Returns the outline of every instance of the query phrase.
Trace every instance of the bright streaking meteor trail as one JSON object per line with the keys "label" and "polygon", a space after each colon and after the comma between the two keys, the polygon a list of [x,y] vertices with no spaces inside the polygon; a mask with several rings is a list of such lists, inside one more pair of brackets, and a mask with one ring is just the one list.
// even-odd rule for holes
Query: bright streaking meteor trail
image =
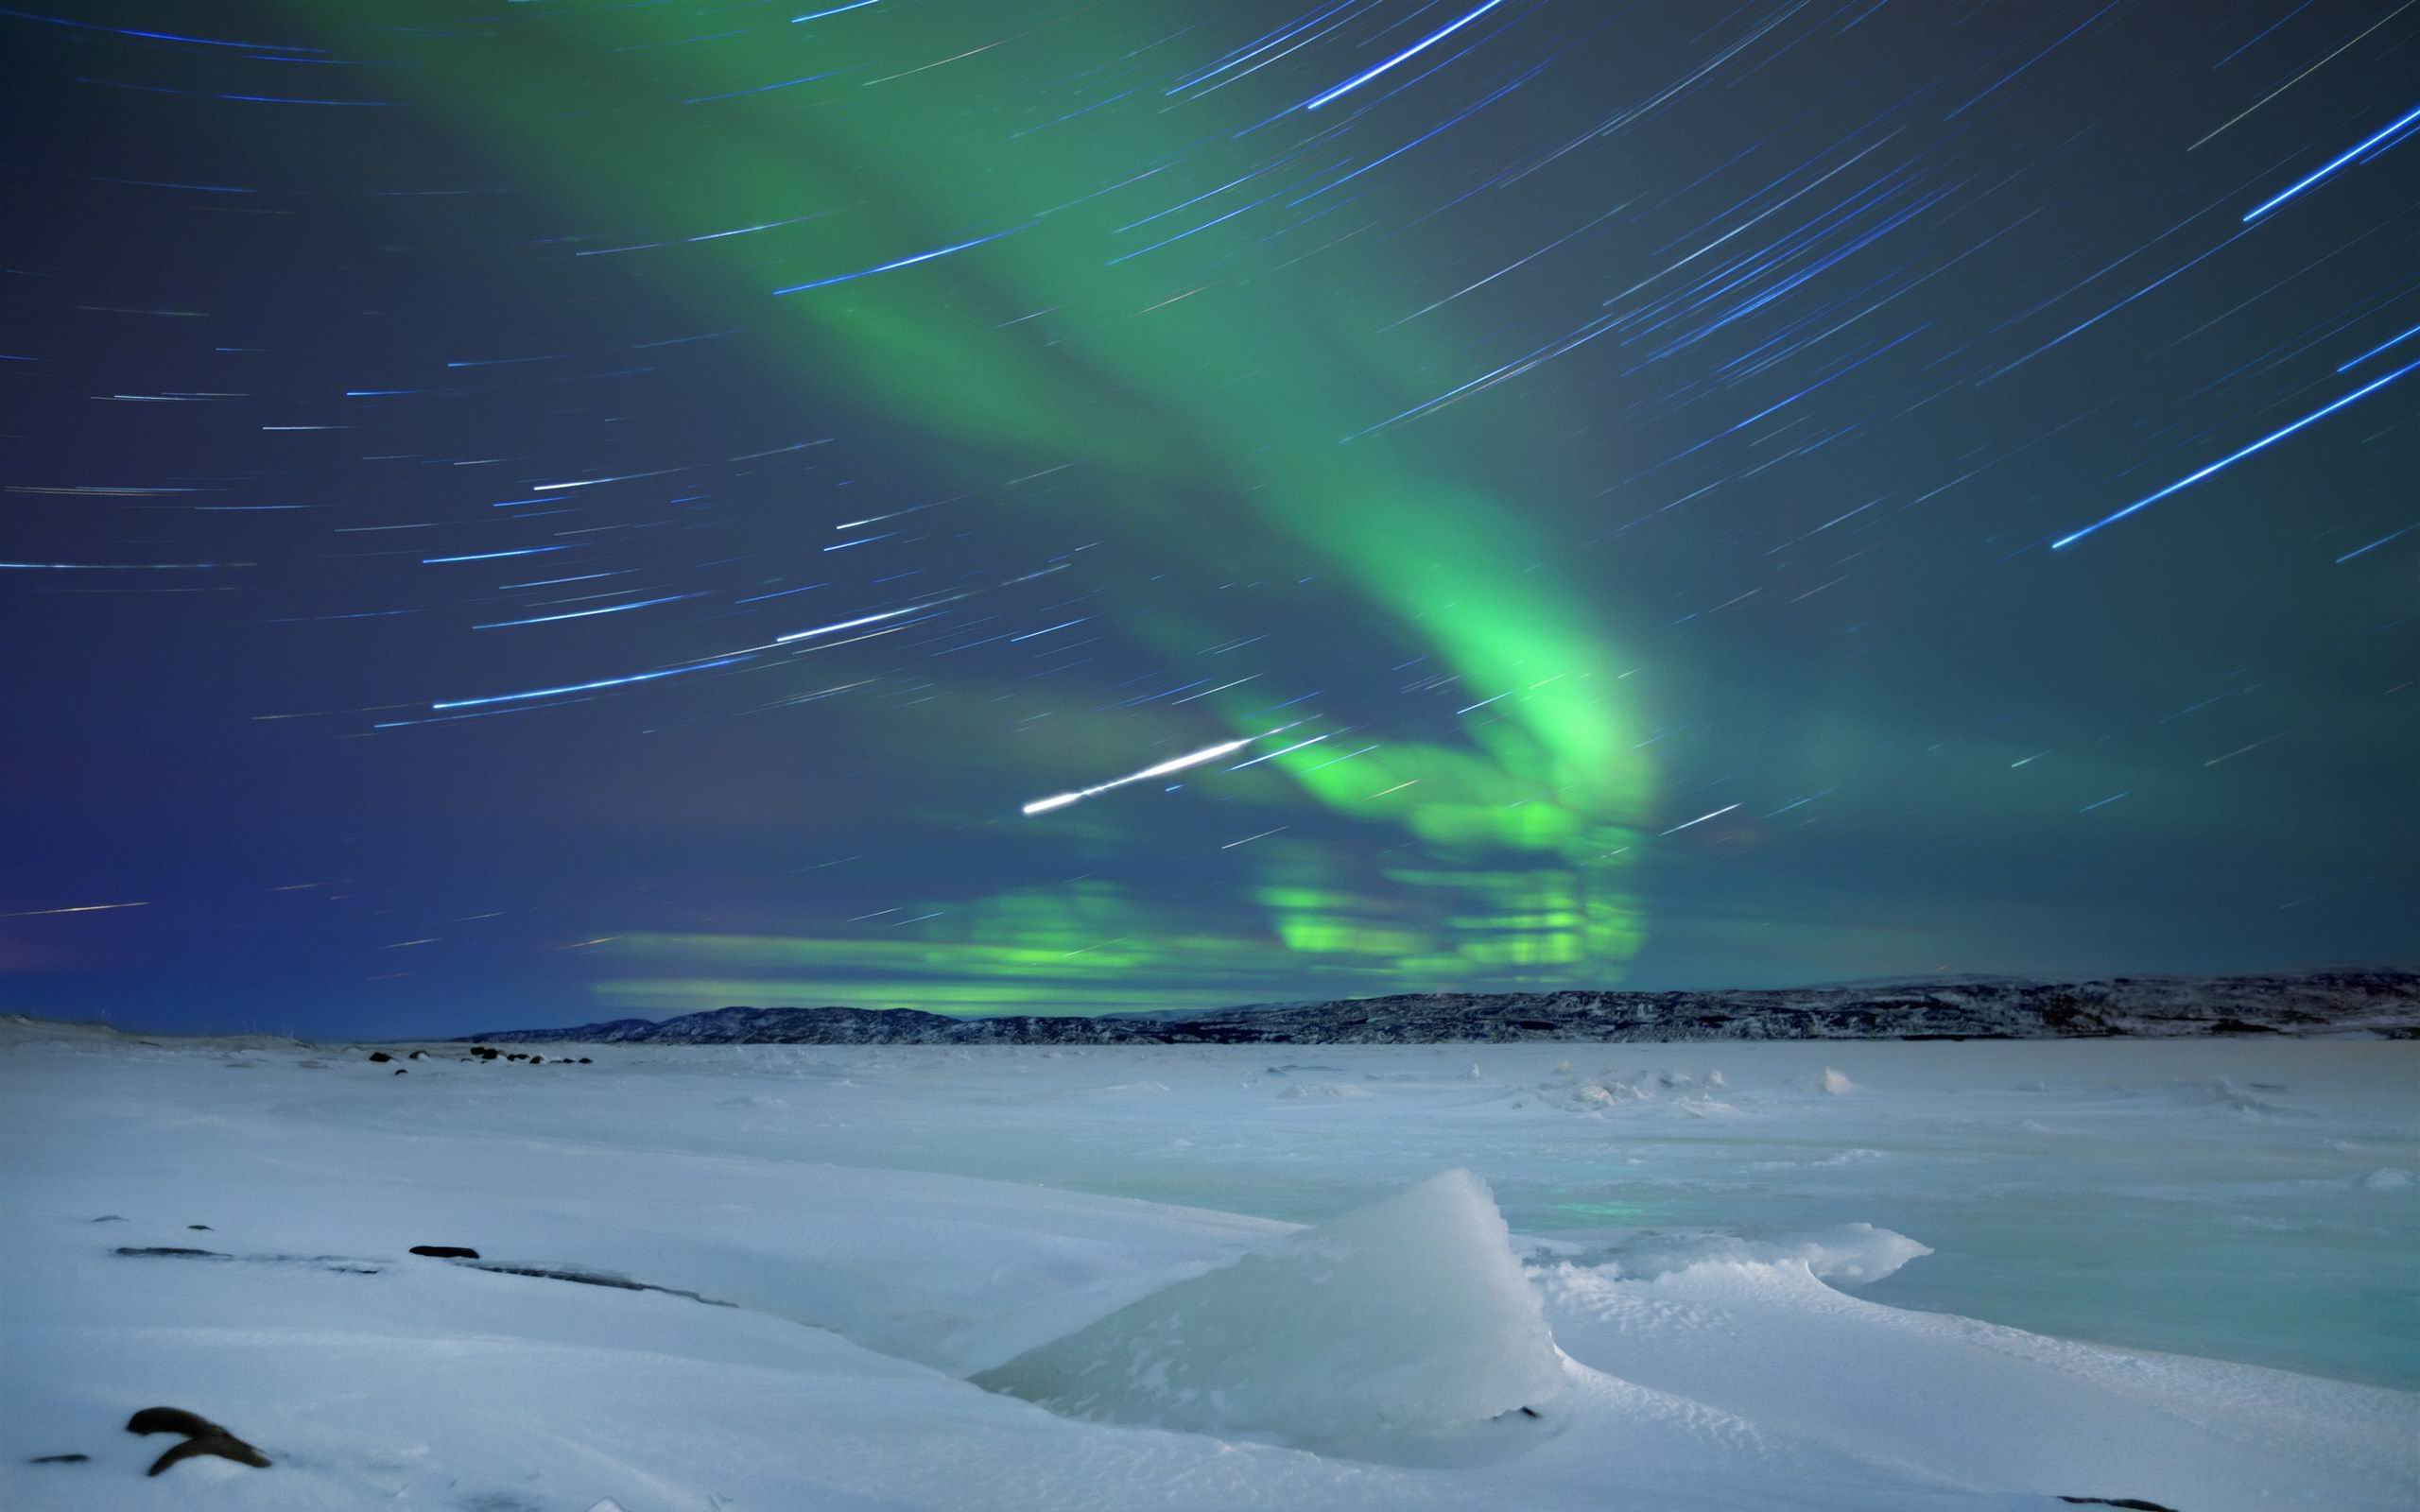
{"label": "bright streaking meteor trail", "polygon": [[1734,803],[1661,832],[1661,835],[1668,836],[1703,823],[1741,807],[1740,803]]}
{"label": "bright streaking meteor trail", "polygon": [[852,3],[842,5],[791,18],[791,24],[801,24],[865,8],[876,4],[879,0],[852,0]]}
{"label": "bright streaking meteor trail", "polygon": [[2241,218],[2246,224],[2256,219],[2330,177],[2349,163],[2420,121],[2420,107],[2415,107],[2279,193],[2245,213]]}
{"label": "bright streaking meteor trail", "polygon": [[1032,816],[1070,806],[1084,799],[1128,784],[1167,775],[1217,760],[1245,748],[1258,736],[1220,743],[1097,785],[1024,803],[1021,813]]}
{"label": "bright streaking meteor trail", "polygon": [[1479,7],[1401,51],[1339,85],[1324,92],[1306,102],[1303,109],[1313,111],[1389,71],[1476,20],[1500,4],[1502,0],[1486,0]]}
{"label": "bright streaking meteor trail", "polygon": [[2061,550],[2097,531],[2218,472],[2405,376],[2420,367],[2420,362],[2413,362],[2382,376],[2246,446],[2086,526],[2052,541],[2049,549]]}

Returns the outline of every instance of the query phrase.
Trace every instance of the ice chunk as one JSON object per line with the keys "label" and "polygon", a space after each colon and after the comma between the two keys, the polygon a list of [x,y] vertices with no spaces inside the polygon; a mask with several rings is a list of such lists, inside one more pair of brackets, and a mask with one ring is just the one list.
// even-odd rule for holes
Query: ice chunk
{"label": "ice chunk", "polygon": [[1086,1327],[973,1378],[986,1388],[1021,1397],[1069,1416],[1218,1434],[1259,1435],[1320,1448],[1367,1448],[1474,1424],[1553,1397],[1564,1379],[1558,1353],[1487,1186],[1468,1170],[1450,1170],[1394,1196],[1298,1233],[1225,1266],[1162,1289]]}
{"label": "ice chunk", "polygon": [[1932,1253],[1931,1248],[1897,1232],[1862,1221],[1815,1229],[1768,1235],[1690,1234],[1650,1233],[1632,1238],[1605,1255],[1624,1280],[1651,1280],[1708,1264],[1767,1266],[1803,1263],[1816,1279],[1838,1285],[1863,1285],[1888,1277],[1911,1261]]}

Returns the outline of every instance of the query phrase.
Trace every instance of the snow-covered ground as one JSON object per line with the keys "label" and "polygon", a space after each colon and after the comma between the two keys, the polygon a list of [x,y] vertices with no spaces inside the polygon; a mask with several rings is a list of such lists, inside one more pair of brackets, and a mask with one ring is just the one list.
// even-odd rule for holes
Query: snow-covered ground
{"label": "snow-covered ground", "polygon": [[[977,1508],[2060,1508],[2056,1496],[2142,1499],[2187,1512],[2420,1505],[2420,1044],[2273,1041],[1012,1049],[534,1046],[550,1063],[396,1060],[268,1041],[169,1042],[16,1023],[0,1029],[0,1501],[13,1507],[465,1508],[487,1512]],[[272,1469],[199,1457],[145,1479],[166,1440],[121,1431],[147,1405],[191,1408],[258,1446]],[[407,1254],[413,1245],[461,1245],[530,1276]],[[663,1291],[580,1284],[564,1276],[619,1276]]]}

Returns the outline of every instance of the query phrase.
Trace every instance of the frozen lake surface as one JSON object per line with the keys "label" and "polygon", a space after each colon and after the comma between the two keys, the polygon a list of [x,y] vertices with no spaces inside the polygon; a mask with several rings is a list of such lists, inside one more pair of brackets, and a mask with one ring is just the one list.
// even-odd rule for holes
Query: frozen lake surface
{"label": "frozen lake surface", "polygon": [[[157,1044],[40,1026],[9,1028],[0,1058],[6,1307],[0,1497],[12,1505],[592,1507],[1434,1506],[1636,1506],[2059,1507],[2050,1495],[2146,1498],[2180,1509],[2420,1505],[2420,1044],[2278,1040],[1050,1049],[568,1046],[594,1065],[395,1061],[265,1041]],[[163,1441],[120,1433],[127,1413],[163,1402],[220,1420],[279,1463],[267,1471],[204,1458],[143,1480]],[[530,1277],[406,1255],[424,1244],[467,1246]],[[669,1291],[568,1284],[599,1272]]]}

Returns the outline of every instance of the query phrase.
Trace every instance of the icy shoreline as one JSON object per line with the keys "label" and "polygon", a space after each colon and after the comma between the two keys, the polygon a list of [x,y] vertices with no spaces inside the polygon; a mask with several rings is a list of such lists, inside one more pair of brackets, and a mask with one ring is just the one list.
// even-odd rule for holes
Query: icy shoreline
{"label": "icy shoreline", "polygon": [[2420,1038],[2420,972],[2342,969],[2296,974],[2218,977],[2129,977],[2072,982],[1965,979],[1777,989],[1650,991],[1439,992],[1198,1010],[1094,1015],[956,1017],[906,1008],[733,1006],[655,1020],[631,1018],[565,1027],[508,1029],[470,1038],[514,1043],[1027,1045],[1576,1043],[1799,1040],[2036,1040],[2271,1035],[2299,1038]]}
{"label": "icy shoreline", "polygon": [[[2363,1280],[2408,1273],[2420,1131],[2411,1045],[2178,1043],[1017,1050],[596,1047],[590,1064],[368,1059],[366,1050],[262,1041],[166,1043],[16,1027],[0,1050],[8,1311],[0,1494],[12,1506],[448,1507],[1046,1507],[1596,1506],[1613,1486],[1653,1507],[2058,1507],[2054,1494],[2146,1499],[2179,1508],[2408,1506],[2420,1493],[2420,1397],[2304,1374],[2077,1343],[1928,1309],[1927,1271],[1996,1278],[2023,1314],[2023,1279],[2100,1274],[2119,1314],[2200,1272],[2264,1267],[2273,1310],[2294,1328],[2407,1337],[2408,1290]],[[1485,1177],[1564,1376],[1547,1400],[1449,1442],[1314,1452],[1151,1403],[1074,1418],[967,1383],[1049,1345],[1057,1378],[1162,1350],[1165,1379],[1319,1393],[1322,1359],[1342,1414],[1418,1339],[1390,1336],[1384,1265],[1343,1283],[1378,1311],[1329,1344],[1192,1282],[1219,1267],[1457,1165]],[[1522,1308],[1489,1254],[1469,1188],[1365,1234],[1371,1254],[1462,1246],[1450,1289],[1396,1310],[1447,1327],[1433,1357],[1509,1360]],[[131,1409],[185,1405],[259,1445],[273,1469],[196,1459],[145,1481],[158,1446],[119,1431]],[[666,1290],[634,1292],[406,1254],[458,1244],[510,1265],[614,1274]],[[1203,1322],[1247,1335],[1240,1358],[1200,1375]],[[2229,1351],[2256,1354],[2257,1319],[2236,1318]]]}

